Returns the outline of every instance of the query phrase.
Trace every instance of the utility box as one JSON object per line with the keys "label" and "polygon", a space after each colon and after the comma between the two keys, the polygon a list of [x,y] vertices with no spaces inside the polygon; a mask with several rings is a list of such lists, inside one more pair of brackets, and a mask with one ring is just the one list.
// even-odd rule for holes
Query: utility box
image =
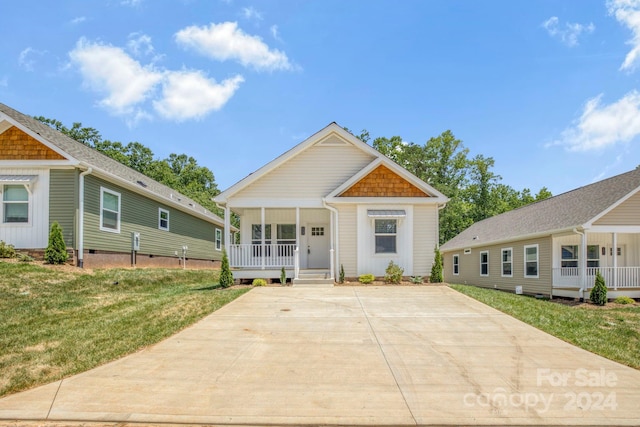
{"label": "utility box", "polygon": [[140,249],[140,233],[138,232],[132,232],[131,237],[132,235],[132,250],[135,251],[139,251]]}
{"label": "utility box", "polygon": [[519,295],[522,295],[523,294],[523,290],[522,286],[516,286],[515,289],[515,293]]}

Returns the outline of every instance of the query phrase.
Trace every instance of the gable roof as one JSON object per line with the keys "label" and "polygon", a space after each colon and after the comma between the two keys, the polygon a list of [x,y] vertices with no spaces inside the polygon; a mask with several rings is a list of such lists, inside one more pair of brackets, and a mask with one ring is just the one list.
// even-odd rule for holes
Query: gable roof
{"label": "gable roof", "polygon": [[37,120],[0,103],[0,122],[4,119],[51,149],[57,152],[67,159],[50,162],[71,165],[85,169],[92,168],[94,174],[130,189],[135,192],[157,199],[167,205],[189,214],[219,225],[224,225],[224,221],[218,216],[208,210],[193,200],[164,185],[79,142]]}
{"label": "gable roof", "polygon": [[570,231],[574,228],[588,229],[593,222],[640,190],[640,168],[588,185],[573,190],[475,223],[441,246],[441,251],[448,251],[531,237],[565,231]]}
{"label": "gable roof", "polygon": [[433,200],[443,204],[447,202],[448,198],[382,154],[341,127],[334,121],[327,126],[265,165],[236,183],[215,197],[214,201],[224,204],[236,194],[307,149],[317,144],[337,144],[337,141],[330,138],[332,134],[336,134],[345,141],[375,158],[372,162],[327,196],[332,202],[336,200],[338,195],[362,179],[377,167],[383,165],[421,190],[435,198]]}

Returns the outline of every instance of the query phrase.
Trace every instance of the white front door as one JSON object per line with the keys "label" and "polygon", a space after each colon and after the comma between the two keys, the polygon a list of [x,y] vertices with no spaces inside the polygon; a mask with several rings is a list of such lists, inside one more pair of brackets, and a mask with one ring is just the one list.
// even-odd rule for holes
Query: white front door
{"label": "white front door", "polygon": [[312,269],[315,268],[317,269],[322,268],[322,269],[329,268],[329,227],[325,224],[310,224],[308,227],[308,245],[307,250],[308,268]]}

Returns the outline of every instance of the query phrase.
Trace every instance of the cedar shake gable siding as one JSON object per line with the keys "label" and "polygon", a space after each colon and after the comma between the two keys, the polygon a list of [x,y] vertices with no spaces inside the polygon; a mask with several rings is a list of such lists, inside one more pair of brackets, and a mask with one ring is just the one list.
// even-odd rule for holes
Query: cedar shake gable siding
{"label": "cedar shake gable siding", "polygon": [[385,166],[380,165],[363,178],[341,194],[340,197],[430,197],[430,196]]}
{"label": "cedar shake gable siding", "polygon": [[66,160],[63,156],[52,150],[24,132],[13,126],[0,134],[0,159],[5,160]]}

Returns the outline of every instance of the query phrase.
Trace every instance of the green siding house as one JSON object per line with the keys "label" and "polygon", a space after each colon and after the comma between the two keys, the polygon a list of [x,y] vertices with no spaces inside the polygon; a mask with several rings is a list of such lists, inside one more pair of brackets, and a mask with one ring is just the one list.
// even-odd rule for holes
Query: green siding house
{"label": "green siding house", "polygon": [[187,197],[78,142],[32,118],[0,103],[0,239],[22,251],[39,255],[46,249],[50,225],[56,220],[62,227],[64,238],[76,266],[90,268],[113,266],[218,267],[221,259],[225,233],[222,219]]}

